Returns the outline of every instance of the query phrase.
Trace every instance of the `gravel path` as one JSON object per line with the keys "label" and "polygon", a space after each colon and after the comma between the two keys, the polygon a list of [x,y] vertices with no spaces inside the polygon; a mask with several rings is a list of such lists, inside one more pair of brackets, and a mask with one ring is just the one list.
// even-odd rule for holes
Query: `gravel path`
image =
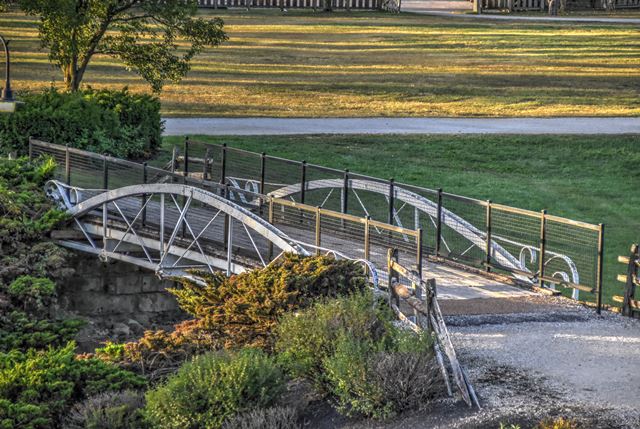
{"label": "gravel path", "polygon": [[183,135],[278,135],[313,134],[621,134],[640,133],[640,118],[609,118],[316,118],[166,118],[165,136]]}
{"label": "gravel path", "polygon": [[[373,427],[398,429],[421,428],[498,429],[501,423],[519,424],[522,429],[532,428],[544,418],[566,417],[575,419],[582,429],[640,429],[640,321],[605,312],[598,317],[594,310],[578,305],[566,299],[545,297],[546,303],[545,312],[465,316],[447,316],[447,322],[460,359],[467,370],[484,408],[480,411],[469,410],[464,404],[447,399],[432,405],[426,409],[387,423],[359,422],[340,426],[355,428]],[[538,296],[533,303],[541,302]]]}

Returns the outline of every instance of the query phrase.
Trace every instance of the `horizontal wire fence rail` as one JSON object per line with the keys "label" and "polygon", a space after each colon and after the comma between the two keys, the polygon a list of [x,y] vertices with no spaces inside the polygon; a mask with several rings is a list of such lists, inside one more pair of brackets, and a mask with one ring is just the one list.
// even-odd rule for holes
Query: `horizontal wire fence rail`
{"label": "horizontal wire fence rail", "polygon": [[[213,192],[257,214],[285,233],[301,246],[313,252],[319,253],[319,249],[337,250],[350,258],[368,260],[378,267],[386,267],[386,249],[392,246],[401,250],[401,262],[422,273],[422,232],[373,220],[368,216],[357,216],[311,205],[266,195],[255,187],[240,188],[232,183],[213,179],[214,175],[203,172],[190,174],[173,168],[173,162],[168,166],[156,167],[72,148],[31,139],[29,147],[29,157],[34,158],[42,156],[51,157],[57,163],[56,178],[67,185],[85,189],[88,194],[134,185],[156,183],[176,183],[188,185]],[[274,252],[272,243],[256,243],[250,239],[244,243],[236,240],[234,246],[244,247],[248,255],[254,250],[264,251],[264,256],[261,252],[258,258],[270,261],[277,257]],[[146,208],[136,220],[141,226],[157,223],[157,215]],[[135,207],[130,207],[134,212],[140,209],[147,199],[143,194]],[[197,160],[188,156],[182,159],[186,166],[189,160]],[[219,235],[229,237],[228,232]],[[381,279],[387,280],[381,271]],[[230,229],[226,220],[225,229]],[[228,244],[225,237],[224,247]],[[202,163],[212,166],[210,162]]]}
{"label": "horizontal wire fence rail", "polygon": [[336,9],[354,9],[369,10],[382,9],[386,3],[382,0],[281,0],[199,0],[199,7],[204,8],[211,8],[215,9],[220,8],[272,8],[289,9],[300,8],[323,9],[327,8]]}
{"label": "horizontal wire fence rail", "polygon": [[613,296],[613,300],[622,304],[622,314],[628,316],[640,316],[640,301],[636,297],[636,290],[640,285],[640,252],[638,244],[632,244],[629,256],[619,256],[618,261],[626,266],[627,270],[626,274],[622,275],[618,275],[617,280],[625,284],[624,296],[617,295]]}
{"label": "horizontal wire fence rail", "polygon": [[[450,338],[437,298],[436,279],[423,280],[419,273],[408,268],[399,263],[398,249],[389,248],[387,255],[387,264],[389,292],[389,304],[399,319],[408,324],[416,332],[426,331],[433,334],[434,341],[433,345],[436,358],[441,370],[449,396],[453,395],[448,371],[444,361],[443,352],[447,358],[453,379],[464,401],[470,406],[475,405],[481,408],[474,390],[457,358],[455,350]],[[404,315],[403,307],[407,307],[415,313],[413,317]],[[411,286],[402,285],[407,283]]]}
{"label": "horizontal wire fence rail", "polygon": [[348,170],[340,170],[220,145],[203,143],[186,138],[183,148],[174,148],[173,163],[176,170],[191,177],[196,177],[274,197],[372,220],[391,225],[422,231],[422,254],[434,260],[452,262],[483,271],[511,275],[523,282],[553,289],[557,286],[573,289],[572,296],[577,299],[582,291],[587,300],[595,300],[600,312],[602,297],[602,274],[604,235],[604,225],[582,222],[551,215],[545,211],[535,212],[452,194],[439,189],[430,189],[354,173]]}

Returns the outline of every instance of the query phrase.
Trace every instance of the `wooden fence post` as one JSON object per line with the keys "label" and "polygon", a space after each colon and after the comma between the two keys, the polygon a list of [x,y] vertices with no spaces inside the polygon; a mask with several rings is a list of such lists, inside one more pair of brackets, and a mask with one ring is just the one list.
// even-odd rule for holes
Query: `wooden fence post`
{"label": "wooden fence post", "polygon": [[604,224],[599,224],[598,239],[598,255],[596,285],[597,292],[596,303],[596,307],[597,314],[601,314],[602,304],[602,291],[603,287],[602,285],[603,273],[604,251]]}
{"label": "wooden fence post", "polygon": [[638,272],[638,264],[640,261],[639,249],[637,244],[633,244],[631,247],[627,269],[627,275],[622,310],[622,314],[626,316],[632,316],[631,305],[631,300],[635,298],[636,281]]}
{"label": "wooden fence post", "polygon": [[394,284],[399,282],[398,275],[393,268],[393,262],[398,262],[398,249],[388,249],[387,259],[388,265],[388,279],[389,299],[389,303],[392,308],[394,301],[396,305],[399,309],[399,297],[396,296],[394,288]]}
{"label": "wooden fence post", "polygon": [[316,211],[315,236],[316,254],[316,255],[320,256],[321,238],[321,208],[317,206]]}

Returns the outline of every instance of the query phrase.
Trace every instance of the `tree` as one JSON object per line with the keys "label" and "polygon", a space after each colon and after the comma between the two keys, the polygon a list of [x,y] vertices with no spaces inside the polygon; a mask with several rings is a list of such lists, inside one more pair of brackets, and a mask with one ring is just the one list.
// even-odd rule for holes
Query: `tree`
{"label": "tree", "polygon": [[[67,88],[72,91],[78,91],[88,66],[94,55],[103,54],[118,58],[130,69],[135,71],[150,84],[153,90],[159,92],[167,81],[178,82],[189,72],[191,59],[206,47],[217,46],[227,39],[221,19],[215,18],[208,20],[197,18],[197,0],[19,0],[20,7],[28,14],[40,17],[39,32],[43,47],[49,48],[49,60],[59,66],[62,71]],[[179,46],[179,42],[186,42],[186,46]]]}

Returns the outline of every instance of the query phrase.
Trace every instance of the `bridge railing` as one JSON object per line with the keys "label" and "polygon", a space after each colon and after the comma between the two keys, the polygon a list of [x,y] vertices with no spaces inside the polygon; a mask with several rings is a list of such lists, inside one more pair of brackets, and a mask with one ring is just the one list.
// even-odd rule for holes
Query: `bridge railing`
{"label": "bridge railing", "polygon": [[536,212],[457,195],[438,189],[431,189],[336,169],[221,145],[201,143],[187,138],[175,157],[177,169],[191,175],[207,170],[211,180],[302,203],[360,217],[370,216],[371,220],[411,229],[423,231],[422,252],[428,258],[456,263],[487,272],[513,274],[516,279],[550,288],[558,286],[571,289],[572,296],[595,301],[600,309],[601,303],[604,226],[577,221],[548,214],[544,211]]}
{"label": "bridge railing", "polygon": [[329,6],[333,9],[359,9],[370,10],[383,8],[383,0],[330,0],[326,5],[325,0],[199,0],[199,7],[204,8],[211,8],[215,9],[220,8],[271,8],[292,9],[296,8],[323,9]]}
{"label": "bridge railing", "polygon": [[[111,190],[133,185],[157,183],[178,183],[207,190],[250,210],[286,233],[295,241],[314,252],[320,249],[335,249],[351,258],[368,260],[378,267],[386,268],[386,249],[393,247],[400,250],[401,262],[422,273],[422,232],[373,220],[368,216],[361,216],[333,211],[325,207],[297,202],[295,198],[288,199],[265,195],[267,181],[260,187],[258,183],[246,182],[239,183],[231,175],[225,181],[220,181],[220,166],[207,159],[207,154],[200,158],[195,155],[181,156],[176,153],[174,161],[165,166],[152,166],[40,141],[30,140],[30,157],[50,156],[57,162],[56,178],[70,186],[96,191],[84,193],[91,197],[101,190]],[[249,251],[252,247],[265,248],[264,258],[270,260],[278,256],[269,242],[244,243]],[[250,165],[241,166],[231,155],[228,171],[239,174],[243,171],[252,172]],[[141,225],[157,223],[156,215],[152,220],[152,214],[143,211],[136,221]],[[137,202],[128,202],[139,208],[145,203],[146,196],[142,195]],[[384,273],[381,269],[382,285],[386,284]],[[310,194],[308,201],[314,202],[314,195]]]}

